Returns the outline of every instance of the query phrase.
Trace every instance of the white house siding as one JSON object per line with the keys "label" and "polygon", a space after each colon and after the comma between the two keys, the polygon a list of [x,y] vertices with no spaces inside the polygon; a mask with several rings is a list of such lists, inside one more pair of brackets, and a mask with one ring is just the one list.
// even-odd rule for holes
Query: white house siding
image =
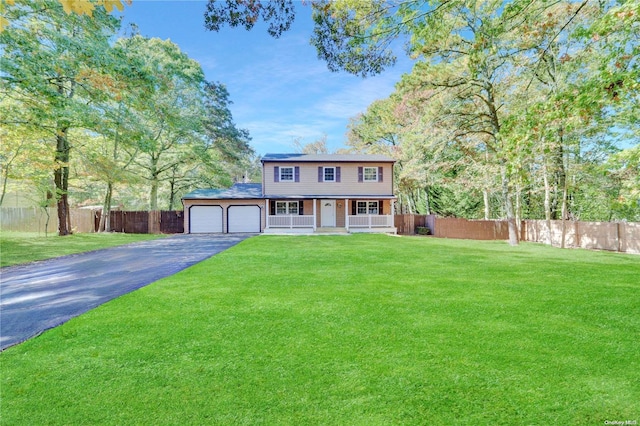
{"label": "white house siding", "polygon": [[206,199],[186,199],[184,202],[184,209],[185,213],[184,218],[185,222],[184,227],[185,233],[189,233],[189,225],[190,215],[188,214],[190,206],[199,205],[212,205],[221,206],[223,211],[222,224],[223,222],[223,233],[228,233],[228,207],[236,205],[255,205],[260,207],[261,223],[261,231],[263,231],[265,227],[266,221],[264,205],[264,200],[258,199],[251,199],[247,200],[237,199],[224,200]]}
{"label": "white house siding", "polygon": [[[393,176],[392,163],[348,163],[340,162],[330,163],[265,162],[263,172],[264,192],[267,196],[272,195],[292,196],[309,195],[341,195],[345,196],[352,195],[381,195],[388,196],[393,194]],[[274,167],[295,167],[300,167],[300,182],[274,182]],[[358,167],[383,167],[383,182],[358,182]],[[341,182],[318,182],[318,166],[327,167],[341,167]]]}

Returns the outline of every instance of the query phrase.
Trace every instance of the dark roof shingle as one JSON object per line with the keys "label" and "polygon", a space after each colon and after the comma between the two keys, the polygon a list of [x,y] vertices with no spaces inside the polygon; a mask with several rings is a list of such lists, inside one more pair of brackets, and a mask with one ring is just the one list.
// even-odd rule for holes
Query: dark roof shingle
{"label": "dark roof shingle", "polygon": [[389,156],[377,154],[307,154],[293,153],[273,154],[269,153],[264,155],[261,160],[263,162],[362,162],[395,162],[395,160]]}
{"label": "dark roof shingle", "polygon": [[223,189],[199,189],[185,195],[182,199],[250,199],[255,198],[257,199],[262,198],[262,183],[236,183],[231,188]]}

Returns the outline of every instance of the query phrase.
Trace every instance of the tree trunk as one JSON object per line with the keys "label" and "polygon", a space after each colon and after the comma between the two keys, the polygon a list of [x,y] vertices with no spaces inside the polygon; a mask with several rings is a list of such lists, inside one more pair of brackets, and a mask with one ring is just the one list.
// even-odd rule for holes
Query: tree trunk
{"label": "tree trunk", "polygon": [[509,179],[507,175],[506,164],[501,164],[501,185],[503,202],[508,223],[509,243],[510,245],[514,246],[518,245],[519,241],[517,231],[516,220],[514,214],[514,210],[509,188]]}
{"label": "tree trunk", "polygon": [[104,200],[103,204],[102,213],[98,229],[98,232],[111,232],[110,221],[110,210],[113,188],[112,182],[108,182]]}
{"label": "tree trunk", "polygon": [[70,149],[67,136],[68,127],[60,127],[56,139],[57,144],[56,151],[56,168],[54,171],[54,180],[56,188],[57,210],[59,225],[58,231],[60,236],[65,236],[71,234],[70,224],[68,197],[68,186]]}
{"label": "tree trunk", "polygon": [[516,203],[515,210],[515,219],[517,234],[519,237],[521,234],[520,232],[521,230],[522,207],[521,202],[522,192],[521,187],[518,183],[516,186],[516,194],[515,199]]}
{"label": "tree trunk", "polygon": [[426,214],[429,215],[431,214],[430,198],[429,193],[428,187],[427,186],[424,190],[425,196]]}
{"label": "tree trunk", "polygon": [[489,220],[490,218],[490,209],[489,198],[489,194],[487,189],[483,189],[483,193],[484,211],[484,220]]}
{"label": "tree trunk", "polygon": [[547,225],[548,231],[548,241],[549,245],[553,245],[551,229],[551,192],[549,184],[548,173],[547,169],[546,160],[543,160],[543,172],[544,188],[545,194],[544,199],[545,217]]}
{"label": "tree trunk", "polygon": [[151,157],[150,172],[151,177],[150,198],[150,203],[149,210],[152,211],[158,210],[158,194],[159,178],[157,168],[157,164],[158,160],[154,157]]}
{"label": "tree trunk", "polygon": [[561,244],[561,248],[565,248],[566,244],[566,221],[568,217],[567,200],[567,195],[568,191],[567,184],[565,179],[563,190],[562,208],[561,212],[562,216],[562,231]]}
{"label": "tree trunk", "polygon": [[169,207],[169,211],[171,211],[173,210],[175,195],[175,181],[172,179],[170,183],[170,192]]}

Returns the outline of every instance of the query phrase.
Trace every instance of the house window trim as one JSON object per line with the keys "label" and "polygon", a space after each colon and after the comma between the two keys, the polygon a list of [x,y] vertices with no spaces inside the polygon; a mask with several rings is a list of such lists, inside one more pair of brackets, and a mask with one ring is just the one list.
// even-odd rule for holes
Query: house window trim
{"label": "house window trim", "polygon": [[[279,169],[279,181],[282,182],[294,182],[295,180],[295,168],[292,166],[281,166]],[[284,179],[283,176],[283,171],[286,169],[290,170],[291,173],[289,178]]]}
{"label": "house window trim", "polygon": [[[299,215],[300,209],[300,202],[298,201],[275,201],[275,214],[276,216],[287,215]],[[278,204],[282,204],[283,202],[285,205],[285,211],[284,213],[280,213],[278,208]],[[290,208],[291,204],[296,206],[295,210],[294,214]]]}
{"label": "house window trim", "polygon": [[[379,215],[381,210],[380,209],[381,205],[379,200],[356,200],[356,215]],[[361,213],[360,210],[360,205],[361,203],[365,203],[365,213]],[[370,211],[371,207],[375,202],[375,213],[371,213]]]}
{"label": "house window trim", "polygon": [[[337,168],[334,166],[324,166],[323,169],[323,182],[337,182]],[[333,171],[333,179],[331,180],[327,180],[327,174],[326,174],[328,169],[332,169]]]}
{"label": "house window trim", "polygon": [[[378,182],[379,180],[379,168],[377,167],[369,167],[365,166],[364,168],[363,166],[363,182]],[[375,179],[370,179],[372,178],[367,179],[367,170],[374,170],[375,174]]]}

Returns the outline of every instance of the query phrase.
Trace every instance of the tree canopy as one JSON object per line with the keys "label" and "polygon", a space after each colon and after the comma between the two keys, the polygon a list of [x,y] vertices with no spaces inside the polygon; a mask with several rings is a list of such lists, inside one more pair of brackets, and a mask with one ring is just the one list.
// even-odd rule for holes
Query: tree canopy
{"label": "tree canopy", "polygon": [[[10,181],[20,180],[47,187],[43,194],[57,204],[60,236],[71,233],[69,222],[69,203],[102,204],[105,216],[114,202],[133,208],[175,208],[180,195],[200,185],[225,185],[245,174],[254,165],[249,133],[235,126],[229,107],[231,101],[224,84],[206,81],[201,66],[171,42],[134,35],[118,39],[119,20],[109,14],[109,9],[121,3],[106,1],[94,4],[103,6],[68,13],[67,6],[73,2],[16,0],[5,11],[8,24],[0,34],[3,55],[1,59],[2,98],[0,103],[3,146],[1,155],[3,195]],[[33,174],[16,162],[29,161]],[[26,157],[37,152],[41,161]],[[49,170],[49,179],[43,177],[43,170]],[[102,223],[102,228],[108,230],[108,223]]]}
{"label": "tree canopy", "polygon": [[[636,182],[637,170],[620,158],[633,159],[637,147],[640,86],[640,3],[629,1],[562,1],[550,3],[540,0],[493,1],[377,0],[310,0],[314,25],[310,41],[330,70],[347,72],[364,77],[377,74],[395,63],[400,43],[416,63],[413,71],[402,79],[390,99],[376,101],[349,126],[349,144],[354,151],[385,152],[398,158],[398,188],[401,208],[471,217],[503,217],[510,221],[510,243],[518,243],[517,223],[523,217],[545,217],[549,219],[640,219],[640,201],[627,190]],[[217,19],[209,29],[217,30],[225,24],[251,29],[259,18],[272,25],[285,22],[273,36],[287,29],[293,13],[284,7],[268,7],[260,1],[210,1],[207,20]],[[610,188],[605,196],[594,197],[597,187]]]}

